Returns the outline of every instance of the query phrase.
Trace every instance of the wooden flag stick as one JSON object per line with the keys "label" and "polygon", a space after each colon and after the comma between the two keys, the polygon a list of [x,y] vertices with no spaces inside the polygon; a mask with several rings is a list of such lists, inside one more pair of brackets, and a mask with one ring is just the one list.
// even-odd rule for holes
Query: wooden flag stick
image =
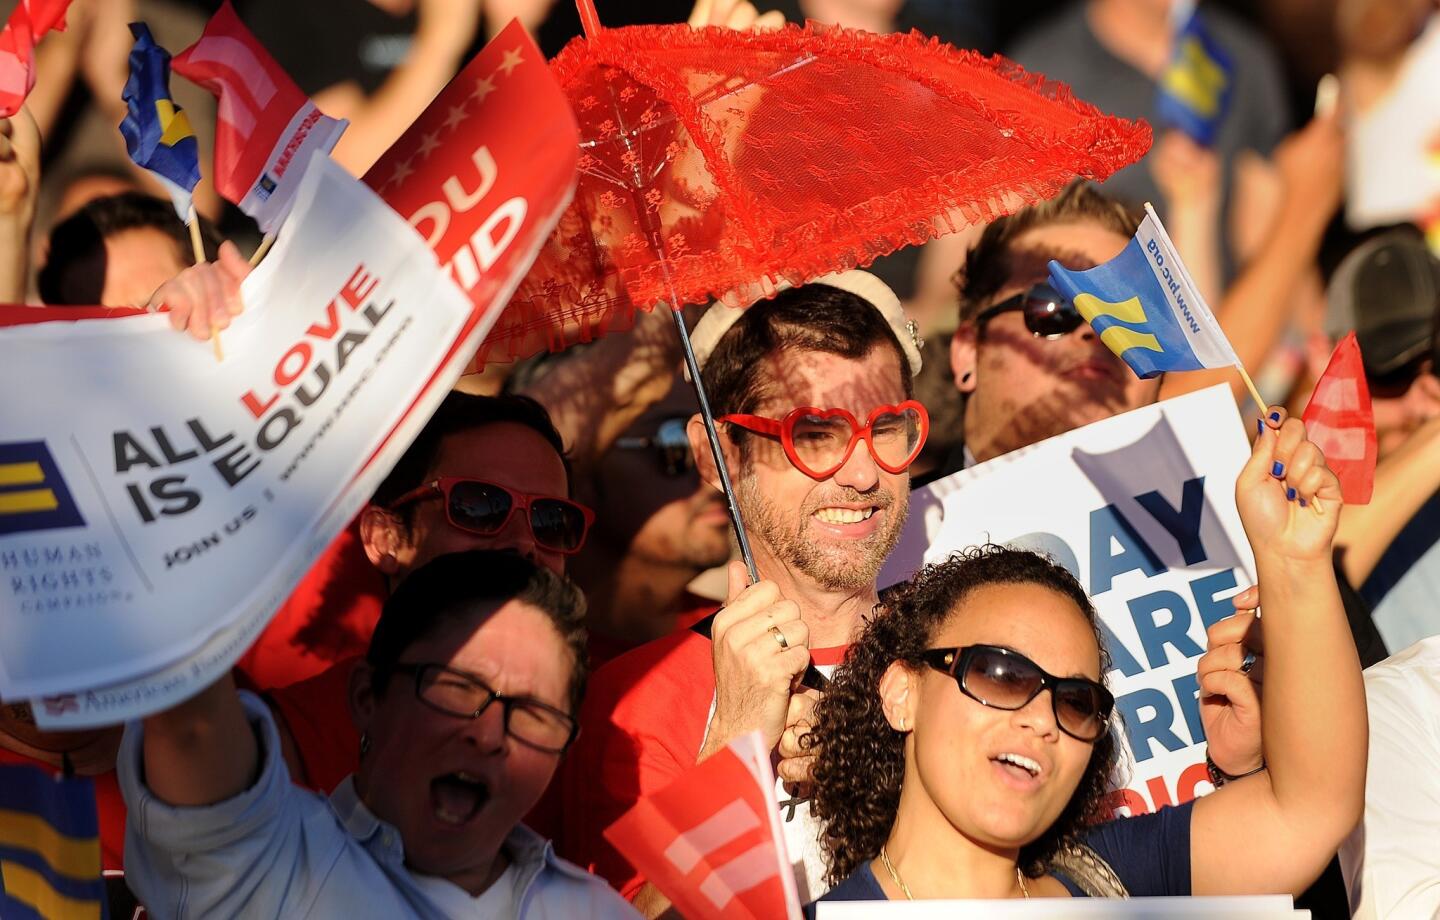
{"label": "wooden flag stick", "polygon": [[[1237,363],[1235,367],[1241,376],[1252,398],[1257,405],[1262,416],[1266,413],[1269,407],[1260,394],[1253,381],[1243,366]],[[1317,515],[1323,515],[1325,510],[1319,497],[1313,497],[1310,502],[1310,506]]]}
{"label": "wooden flag stick", "polygon": [[275,235],[272,233],[264,236],[260,244],[249,259],[249,263],[252,267],[258,265],[267,253],[275,241]]}
{"label": "wooden flag stick", "polygon": [[1235,366],[1248,390],[1251,397],[1257,406],[1263,416],[1268,408],[1268,404],[1261,395],[1253,381],[1243,365],[1237,363]]}
{"label": "wooden flag stick", "polygon": [[[189,211],[186,223],[190,233],[195,264],[199,265],[206,261],[205,253],[196,211],[192,205]],[[217,362],[225,360],[219,330],[212,330],[212,342],[214,354]]]}

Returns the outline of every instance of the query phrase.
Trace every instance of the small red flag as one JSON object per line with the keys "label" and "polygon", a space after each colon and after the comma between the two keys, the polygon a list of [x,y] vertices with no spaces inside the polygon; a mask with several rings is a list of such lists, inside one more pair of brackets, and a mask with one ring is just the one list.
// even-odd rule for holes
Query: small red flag
{"label": "small red flag", "polygon": [[644,798],[604,832],[607,839],[674,904],[680,914],[693,920],[771,920],[800,917],[798,891],[786,852],[774,797],[775,781],[760,733],[753,731],[686,772],[661,791]]}
{"label": "small red flag", "polygon": [[257,221],[263,233],[273,233],[287,215],[307,160],[313,153],[329,154],[347,124],[322,114],[240,20],[229,1],[225,0],[206,26],[199,40],[172,60],[172,70],[213,93],[218,101],[213,180],[219,193]]}
{"label": "small red flag", "polygon": [[1377,443],[1371,401],[1363,366],[1361,353],[1355,333],[1351,332],[1340,341],[1319,381],[1303,414],[1308,436],[1323,452],[1328,466],[1338,475],[1345,504],[1366,504],[1371,500],[1377,456]]}
{"label": "small red flag", "polygon": [[44,34],[53,29],[64,29],[63,16],[71,0],[20,0],[0,35],[0,117],[10,117],[18,111],[34,85],[33,54],[35,46]]}

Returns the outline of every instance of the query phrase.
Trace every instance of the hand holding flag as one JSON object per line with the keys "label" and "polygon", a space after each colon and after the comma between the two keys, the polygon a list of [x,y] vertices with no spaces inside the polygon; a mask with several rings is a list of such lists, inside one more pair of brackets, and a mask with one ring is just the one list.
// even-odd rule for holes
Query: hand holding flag
{"label": "hand holding flag", "polygon": [[[189,227],[195,264],[205,263],[205,254],[193,201],[193,191],[200,178],[197,142],[187,116],[171,97],[169,88],[170,54],[155,42],[145,23],[130,23],[130,29],[136,40],[129,57],[131,71],[122,94],[129,112],[120,125],[131,161],[154,174],[170,195],[178,216]],[[223,360],[223,351],[217,333],[212,339],[217,360]]]}
{"label": "hand holding flag", "polygon": [[774,796],[775,782],[765,744],[758,731],[741,737],[675,779],[669,786],[641,800],[605,832],[605,836],[654,886],[669,898],[681,915],[694,920],[800,919],[798,891],[786,851]]}

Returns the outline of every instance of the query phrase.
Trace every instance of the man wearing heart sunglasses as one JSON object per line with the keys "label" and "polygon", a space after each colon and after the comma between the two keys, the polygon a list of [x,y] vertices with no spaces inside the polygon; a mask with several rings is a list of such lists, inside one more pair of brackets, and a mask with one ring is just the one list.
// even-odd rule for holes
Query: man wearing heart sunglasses
{"label": "man wearing heart sunglasses", "polygon": [[[823,889],[818,843],[808,804],[809,754],[799,748],[816,695],[794,687],[812,665],[822,673],[833,669],[877,600],[875,578],[897,541],[908,509],[909,466],[924,445],[929,416],[912,397],[920,350],[892,291],[866,272],[846,272],[785,292],[742,311],[712,306],[692,334],[761,581],[751,585],[742,564],[732,562],[727,603],[704,627],[658,640],[621,657],[596,672],[581,718],[582,732],[562,776],[567,824],[557,842],[561,853],[604,876],[649,917],[664,914],[669,904],[604,839],[603,830],[637,801],[750,730],[758,729],[779,753],[777,801],[803,896],[814,897]],[[698,414],[688,421],[688,438],[702,480],[718,486],[718,475]]]}

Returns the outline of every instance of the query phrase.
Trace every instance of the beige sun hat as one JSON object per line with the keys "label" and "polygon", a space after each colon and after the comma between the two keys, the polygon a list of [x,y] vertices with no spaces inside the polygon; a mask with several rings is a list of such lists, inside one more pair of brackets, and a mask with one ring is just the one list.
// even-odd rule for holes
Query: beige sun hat
{"label": "beige sun hat", "polygon": [[[862,270],[852,270],[816,277],[805,286],[822,284],[849,292],[870,303],[884,318],[894,334],[906,358],[912,375],[918,375],[922,367],[921,348],[923,344],[914,321],[906,317],[898,297],[878,276]],[[717,301],[703,314],[690,336],[698,367],[702,369],[724,335],[741,317],[746,309],[729,306]],[[783,290],[794,286],[783,282],[776,289]]]}

